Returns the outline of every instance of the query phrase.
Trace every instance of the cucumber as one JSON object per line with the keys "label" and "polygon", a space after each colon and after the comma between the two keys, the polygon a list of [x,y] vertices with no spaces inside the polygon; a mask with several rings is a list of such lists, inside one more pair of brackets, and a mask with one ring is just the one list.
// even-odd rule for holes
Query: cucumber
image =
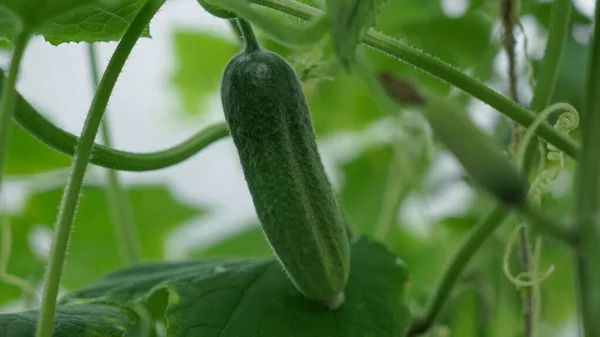
{"label": "cucumber", "polygon": [[514,206],[521,206],[525,204],[527,198],[528,184],[526,179],[500,150],[490,137],[477,128],[467,116],[450,102],[445,99],[431,95],[427,98],[424,110],[424,114],[434,133],[454,155],[461,164],[469,176],[478,184],[493,194],[496,198],[505,203]]}
{"label": "cucumber", "polygon": [[221,89],[222,104],[227,124],[238,153],[246,181],[259,219],[268,241],[292,282],[303,295],[334,309],[342,304],[350,267],[350,252],[348,236],[343,216],[330,183],[326,175],[317,147],[309,110],[297,75],[287,61],[277,54],[258,48],[247,48],[243,52],[233,57],[224,70]]}

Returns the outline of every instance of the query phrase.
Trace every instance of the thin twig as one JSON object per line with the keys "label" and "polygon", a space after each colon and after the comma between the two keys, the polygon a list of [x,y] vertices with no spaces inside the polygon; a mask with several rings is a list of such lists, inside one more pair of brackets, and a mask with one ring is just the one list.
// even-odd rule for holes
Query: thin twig
{"label": "thin twig", "polygon": [[[519,104],[517,67],[516,40],[514,33],[514,28],[518,19],[518,5],[516,0],[501,0],[501,19],[504,30],[503,41],[504,49],[508,59],[508,69],[509,91],[511,97],[515,103]],[[532,337],[534,326],[533,318],[535,317],[533,310],[536,301],[531,287],[523,287],[521,290],[522,296],[524,333],[523,337]],[[519,259],[523,272],[529,273],[531,269],[531,256],[528,232],[526,226],[521,226],[519,232]],[[510,153],[515,157],[523,132],[523,128],[517,123],[513,122],[512,129],[512,141],[510,147]]]}

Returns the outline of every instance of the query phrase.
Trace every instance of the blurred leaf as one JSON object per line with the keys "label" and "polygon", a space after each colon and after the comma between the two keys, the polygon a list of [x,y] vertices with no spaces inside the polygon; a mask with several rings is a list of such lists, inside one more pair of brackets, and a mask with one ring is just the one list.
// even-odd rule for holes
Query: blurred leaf
{"label": "blurred leaf", "polygon": [[[429,54],[461,69],[467,70],[480,80],[484,81],[488,79],[493,71],[492,63],[499,47],[490,41],[492,20],[474,10],[459,18],[449,18],[443,15],[438,0],[434,1],[390,1],[382,7],[378,27],[384,31]],[[333,81],[321,82],[314,86],[307,94],[317,134],[325,134],[337,131],[355,131],[364,129],[368,124],[382,115],[380,107],[369,94],[366,86],[358,76],[340,72]],[[426,74],[421,70],[382,53],[364,48],[365,52],[376,71],[386,70],[410,79],[431,92],[446,95],[450,92],[451,86],[430,75]],[[468,96],[460,94],[457,98],[464,105],[468,100]],[[412,17],[410,13],[414,13],[417,17]]]}
{"label": "blurred leaf", "polygon": [[271,257],[274,255],[259,224],[254,224],[254,225],[230,236],[214,244],[191,253],[192,257],[212,258],[215,257],[234,257],[238,258],[251,257]]}
{"label": "blurred leaf", "polygon": [[[128,333],[134,330],[137,319],[131,311],[103,305],[71,305],[67,306],[58,306],[56,313],[54,326],[53,337],[123,337],[129,335]],[[2,333],[2,337],[25,337],[34,336],[39,313],[37,310],[7,314],[0,314],[0,330]]]}
{"label": "blurred leaf", "polygon": [[287,336],[291,335],[304,336],[404,336],[410,322],[410,314],[401,300],[407,276],[404,264],[375,242],[362,238],[356,240],[352,247],[352,270],[346,289],[346,303],[336,311],[328,311],[305,299],[293,286],[276,260],[212,260],[144,265],[120,271],[109,276],[86,289],[67,295],[65,301],[77,301],[101,302],[131,306],[165,290],[170,294],[166,309],[167,333],[172,336],[200,335],[205,336]]}
{"label": "blurred leaf", "polygon": [[[521,11],[522,15],[529,14],[533,15],[543,27],[548,27],[550,13],[553,2],[543,1],[523,1]],[[571,13],[571,19],[573,23],[591,24],[591,19],[585,16],[577,10],[577,6]]]}
{"label": "blurred leaf", "polygon": [[240,50],[239,46],[215,35],[210,35],[204,32],[184,31],[177,31],[174,36],[175,50],[177,61],[177,65],[172,76],[172,80],[180,95],[186,113],[200,114],[204,113],[204,105],[207,94],[218,91],[222,73],[228,61],[232,57]]}
{"label": "blurred leaf", "polygon": [[[58,1],[36,0],[0,0],[0,38],[13,39],[19,19],[23,20],[30,29],[37,35],[43,35],[47,41],[55,45],[66,42],[85,42],[114,41],[119,40],[128,26],[146,0],[66,0]],[[149,36],[148,29],[143,36]]]}
{"label": "blurred leaf", "polygon": [[382,112],[378,107],[377,103],[372,98],[362,80],[356,75],[339,72],[335,78],[331,81],[324,81],[316,84],[312,84],[305,89],[316,133],[320,136],[336,131],[358,131],[363,129],[369,124],[382,116]]}
{"label": "blurred leaf", "polygon": [[556,85],[551,102],[566,102],[572,104],[580,113],[583,108],[583,100],[585,89],[587,74],[587,67],[589,55],[587,46],[582,45],[570,38],[568,40],[559,66]]}
{"label": "blurred leaf", "polygon": [[555,266],[555,271],[541,285],[542,306],[540,319],[544,322],[549,323],[557,329],[574,317],[577,313],[577,301],[576,286],[573,273],[573,258],[570,252],[563,245],[550,242],[550,240],[544,240],[544,244],[542,252],[541,270],[545,271],[551,265]]}
{"label": "blurred leaf", "polygon": [[344,179],[344,183],[340,193],[341,197],[341,203],[347,214],[349,220],[360,233],[370,235],[374,234],[375,229],[382,202],[382,198],[385,188],[385,180],[389,162],[392,158],[392,151],[390,145],[376,147],[365,153],[352,162],[343,166]]}
{"label": "blurred leaf", "polygon": [[372,27],[375,23],[379,7],[388,0],[347,0],[343,1],[337,0],[326,0],[328,14],[331,27],[331,32],[336,52],[340,60],[344,66],[349,67],[352,58],[357,47],[367,30]]}
{"label": "blurred leaf", "polygon": [[9,136],[9,145],[6,162],[5,173],[9,175],[17,175],[39,173],[51,170],[68,167],[71,163],[71,158],[55,150],[48,147],[31,135],[17,124],[13,123]]}
{"label": "blurred leaf", "polygon": [[[61,285],[69,289],[77,288],[122,265],[107,202],[106,192],[104,188],[94,187],[86,187],[83,191],[75,221]],[[164,186],[153,185],[129,188],[128,193],[132,206],[145,260],[158,260],[164,258],[164,242],[168,233],[182,222],[203,213],[201,209],[179,203]],[[26,202],[24,210],[11,218],[13,235],[11,260],[8,265],[9,273],[39,282],[46,264],[33,254],[30,250],[32,229],[36,224],[49,229],[54,225],[62,191],[57,189],[32,195]],[[13,287],[0,282],[0,303],[14,298],[16,291]],[[3,297],[8,291],[12,296]]]}
{"label": "blurred leaf", "polygon": [[480,298],[476,291],[469,290],[459,294],[459,298],[452,302],[451,322],[450,326],[451,336],[470,337],[481,337],[481,332],[479,328],[481,321],[482,311]]}

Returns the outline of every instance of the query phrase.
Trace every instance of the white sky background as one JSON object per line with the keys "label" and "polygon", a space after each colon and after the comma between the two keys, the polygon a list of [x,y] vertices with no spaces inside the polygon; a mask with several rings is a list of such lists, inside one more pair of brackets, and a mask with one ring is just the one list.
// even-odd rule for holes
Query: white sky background
{"label": "white sky background", "polygon": [[[107,117],[112,131],[114,146],[127,151],[144,152],[167,148],[184,140],[212,121],[224,120],[217,91],[208,106],[209,119],[190,118],[183,120],[180,113],[179,97],[170,80],[175,64],[172,34],[179,29],[211,30],[232,37],[227,23],[208,14],[193,0],[169,0],[152,22],[151,27],[152,39],[140,39],[120,77],[110,101]],[[173,235],[168,246],[168,258],[181,258],[184,252],[249,222],[256,217],[232,142],[226,139],[218,142],[188,160],[173,167],[153,172],[135,173],[127,172],[119,173],[127,184],[139,182],[166,182],[175,195],[186,203],[212,206],[209,216],[191,221]],[[18,88],[32,103],[59,125],[72,133],[79,134],[92,98],[86,44],[65,44],[55,47],[38,37],[32,40],[24,57]],[[427,214],[442,215],[473,196],[471,191],[461,183],[449,188],[441,195],[428,197],[426,201],[410,198],[403,208],[404,215],[419,226],[427,223]],[[323,157],[336,183],[342,178],[334,174],[331,163],[344,156],[340,151],[345,148],[346,137],[340,136],[322,146]],[[441,0],[450,16],[460,15],[466,4],[465,0]],[[458,172],[452,159],[442,158],[435,170],[436,174],[454,175]],[[104,43],[99,45],[99,61],[104,69],[117,43]],[[589,16],[593,11],[593,0],[575,0],[575,5]],[[5,187],[14,200],[24,197],[18,184],[9,182]],[[475,104],[481,113],[490,116],[496,113],[482,104]],[[476,118],[481,125],[489,124],[489,119]],[[3,67],[8,62],[3,58]],[[498,60],[501,68],[504,61]]]}

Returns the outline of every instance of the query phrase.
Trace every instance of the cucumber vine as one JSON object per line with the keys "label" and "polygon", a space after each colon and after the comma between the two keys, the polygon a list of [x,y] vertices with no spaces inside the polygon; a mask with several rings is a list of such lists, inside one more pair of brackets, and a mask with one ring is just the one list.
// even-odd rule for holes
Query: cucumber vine
{"label": "cucumber vine", "polygon": [[[31,37],[44,32],[43,20],[26,11],[36,6],[5,5],[7,13],[22,15],[11,28],[12,55],[7,75],[1,74],[2,94],[0,105],[0,200],[11,125],[14,121],[40,141],[72,158],[71,172],[62,196],[44,282],[35,337],[52,337],[60,306],[97,305],[94,301],[114,306],[105,292],[94,299],[57,300],[71,233],[87,167],[92,164],[108,168],[108,198],[123,261],[130,265],[140,264],[142,253],[129,202],[116,171],[152,171],[179,164],[219,140],[232,136],[263,232],[278,259],[257,262],[238,274],[232,261],[210,265],[210,276],[243,277],[243,292],[235,307],[237,311],[252,287],[283,268],[296,290],[312,301],[335,310],[350,302],[350,310],[356,310],[354,287],[365,279],[353,280],[352,270],[356,262],[363,269],[367,258],[356,254],[355,246],[368,245],[354,233],[346,233],[350,225],[321,162],[301,80],[325,78],[318,69],[355,71],[383,112],[401,126],[407,105],[416,109],[431,128],[433,135],[456,157],[471,180],[497,203],[472,227],[447,264],[423,311],[413,313],[413,320],[404,327],[409,336],[420,335],[432,329],[453,292],[453,288],[480,247],[514,211],[521,219],[505,246],[502,267],[507,278],[518,288],[527,288],[524,321],[526,337],[534,336],[541,309],[540,285],[555,271],[553,266],[541,271],[542,236],[550,236],[574,251],[584,337],[600,336],[600,268],[593,257],[600,255],[600,230],[598,224],[600,177],[600,97],[600,0],[596,4],[585,103],[581,111],[581,142],[572,141],[571,134],[579,125],[580,112],[567,102],[551,102],[557,83],[558,69],[568,36],[572,17],[570,0],[556,0],[551,4],[546,51],[534,78],[530,59],[530,83],[535,93],[528,108],[519,103],[516,44],[513,28],[519,27],[519,0],[503,0],[500,12],[505,31],[503,45],[509,59],[509,98],[457,68],[373,27],[377,10],[384,1],[349,1],[345,4],[325,0],[323,10],[295,0],[198,0],[199,5],[216,18],[227,20],[245,47],[224,68],[221,91],[225,121],[209,126],[178,145],[160,151],[145,153],[125,152],[112,147],[109,130],[103,118],[113,90],[132,50],[166,0],[146,0],[129,22],[100,80],[93,45],[88,49],[95,93],[80,135],[71,134],[45,118],[16,89],[21,61]],[[396,77],[385,69],[374,69],[358,43],[416,68],[489,105],[514,123],[512,162],[507,159],[487,135],[472,123],[453,102]],[[376,218],[372,219],[375,239],[385,244],[401,203],[424,174],[411,167],[417,161],[430,162],[432,141],[420,123],[416,132],[410,134],[426,146],[405,150],[411,139],[391,139],[392,153]],[[565,170],[567,157],[576,161],[574,225],[569,227],[545,214],[541,200],[551,184]],[[260,46],[253,27],[286,47],[317,47],[323,51],[307,64],[300,61],[300,79],[284,58]],[[0,281],[16,286],[34,298],[37,290],[28,281],[7,272],[13,237],[8,219],[2,216],[2,240],[0,250]],[[537,233],[532,254],[527,251],[523,271],[515,274],[508,268],[517,235],[521,235],[521,247],[529,248],[525,223]],[[142,323],[143,336],[154,334],[154,316],[139,298],[120,305],[130,311],[134,321]],[[337,63],[322,60],[322,53],[334,46]],[[207,326],[226,336],[233,321],[228,319],[224,328]],[[394,314],[388,317],[401,317],[399,303],[388,303]],[[302,22],[277,20],[276,13],[294,17]],[[550,114],[561,112],[553,126],[547,122]],[[540,155],[538,171],[533,175],[532,162]],[[182,299],[168,298],[169,311]],[[405,266],[397,259],[394,271],[400,274]],[[105,146],[93,142],[101,130]],[[340,45],[339,37],[346,33],[349,43]],[[171,296],[180,296],[173,288],[164,287]],[[346,311],[340,309],[335,314],[347,320]],[[51,13],[60,19],[61,5]],[[145,266],[132,266],[128,270],[141,270]],[[523,176],[534,176],[532,184]],[[176,330],[167,326],[169,336]],[[270,268],[274,260],[278,269]],[[95,6],[107,5],[88,1]]]}

